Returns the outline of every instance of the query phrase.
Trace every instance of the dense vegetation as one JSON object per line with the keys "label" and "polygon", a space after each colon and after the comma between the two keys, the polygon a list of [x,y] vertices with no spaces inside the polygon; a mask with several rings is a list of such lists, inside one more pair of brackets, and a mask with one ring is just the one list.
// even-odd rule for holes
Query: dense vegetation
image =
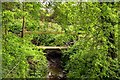
{"label": "dense vegetation", "polygon": [[[3,4],[2,2],[2,20],[3,26],[2,30],[3,34],[2,47],[2,69],[3,73],[2,77],[5,78],[45,78],[47,73],[47,61],[44,55],[43,49],[39,49],[35,46],[68,46],[70,47],[66,50],[62,50],[63,54],[62,59],[64,69],[67,73],[67,77],[70,78],[93,79],[98,79],[107,80],[111,78],[112,79],[120,79],[120,72],[119,49],[120,45],[118,44],[119,42],[119,35],[118,31],[119,29],[118,25],[120,24],[119,19],[120,21],[119,15],[119,2],[109,3],[101,3],[97,2],[95,3],[89,2],[85,3],[77,2],[78,3],[70,2],[65,2],[67,3],[59,2],[47,2],[49,3],[30,2],[20,3],[16,2],[12,3],[8,2],[4,2]],[[36,70],[31,72],[35,75],[30,75],[29,72],[30,70],[29,65],[26,58],[30,56],[33,56],[33,61],[38,61],[35,65]],[[34,32],[30,34],[26,34],[25,33],[23,37],[21,37],[22,32],[21,32],[23,27],[24,27],[26,31],[30,31]],[[34,33],[35,31],[45,33],[43,34],[38,34]],[[61,33],[62,34],[58,34],[56,33]]]}

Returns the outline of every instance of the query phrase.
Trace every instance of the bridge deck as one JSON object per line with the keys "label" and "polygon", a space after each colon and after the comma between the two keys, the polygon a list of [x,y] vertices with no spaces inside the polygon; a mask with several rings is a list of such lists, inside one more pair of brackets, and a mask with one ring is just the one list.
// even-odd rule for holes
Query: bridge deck
{"label": "bridge deck", "polygon": [[47,49],[67,49],[69,47],[65,46],[39,46],[36,48]]}

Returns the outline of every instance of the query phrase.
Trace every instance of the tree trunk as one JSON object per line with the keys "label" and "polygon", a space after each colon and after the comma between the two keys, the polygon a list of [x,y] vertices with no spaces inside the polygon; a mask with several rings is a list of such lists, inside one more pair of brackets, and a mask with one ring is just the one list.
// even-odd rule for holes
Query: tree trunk
{"label": "tree trunk", "polygon": [[[22,27],[22,32],[21,37],[25,36],[24,35],[25,25],[25,16],[23,14],[23,18]],[[23,3],[23,13],[24,11],[24,1]]]}

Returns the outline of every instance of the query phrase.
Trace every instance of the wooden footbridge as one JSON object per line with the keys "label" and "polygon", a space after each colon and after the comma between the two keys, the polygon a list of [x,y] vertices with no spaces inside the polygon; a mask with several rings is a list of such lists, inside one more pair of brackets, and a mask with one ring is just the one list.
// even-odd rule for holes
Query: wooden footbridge
{"label": "wooden footbridge", "polygon": [[[63,49],[67,49],[69,47],[67,46],[35,46],[40,49],[44,49],[44,51],[46,54],[45,55],[48,62],[48,72],[47,79],[50,80],[65,80],[66,78],[63,68],[61,63],[62,51],[61,50]],[[37,32],[31,31],[33,32],[29,31],[26,31],[24,25],[25,27],[24,18],[23,16],[23,25],[22,30],[21,37],[24,37],[25,34],[34,34],[32,33],[37,34],[64,34],[64,32]]]}

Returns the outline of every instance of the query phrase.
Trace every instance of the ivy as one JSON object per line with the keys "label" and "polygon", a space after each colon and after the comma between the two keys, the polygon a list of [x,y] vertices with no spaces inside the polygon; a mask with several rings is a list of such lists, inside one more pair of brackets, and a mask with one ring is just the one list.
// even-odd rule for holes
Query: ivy
{"label": "ivy", "polygon": [[[45,78],[47,74],[47,61],[44,55],[44,53],[42,49],[35,48],[38,46],[66,46],[70,47],[66,50],[62,50],[63,54],[62,59],[62,63],[64,68],[67,73],[66,74],[69,79],[77,78],[84,79],[106,79],[104,80],[113,79],[120,79],[120,66],[119,68],[120,62],[118,58],[120,57],[118,52],[119,48],[119,36],[119,15],[118,17],[119,9],[119,3],[109,3],[105,2],[101,3],[97,2],[94,3],[90,2],[84,3],[80,2],[47,2],[50,4],[45,4],[37,2],[29,2],[21,3],[17,2],[15,3],[11,3],[7,2],[9,3],[2,3],[3,8],[2,13],[3,31],[2,29],[3,34],[2,45],[3,43],[2,54],[2,65],[3,75],[2,73],[3,78]],[[30,56],[34,56],[33,61],[37,61],[35,75],[30,76],[28,72],[29,72],[29,65],[27,62],[27,57]],[[46,33],[46,34],[34,34],[36,33],[29,34],[25,34],[23,38],[19,37],[21,33],[23,25],[23,15],[25,19],[25,29],[26,31]],[[35,41],[34,43],[31,41]],[[34,74],[34,72],[31,73]]]}

